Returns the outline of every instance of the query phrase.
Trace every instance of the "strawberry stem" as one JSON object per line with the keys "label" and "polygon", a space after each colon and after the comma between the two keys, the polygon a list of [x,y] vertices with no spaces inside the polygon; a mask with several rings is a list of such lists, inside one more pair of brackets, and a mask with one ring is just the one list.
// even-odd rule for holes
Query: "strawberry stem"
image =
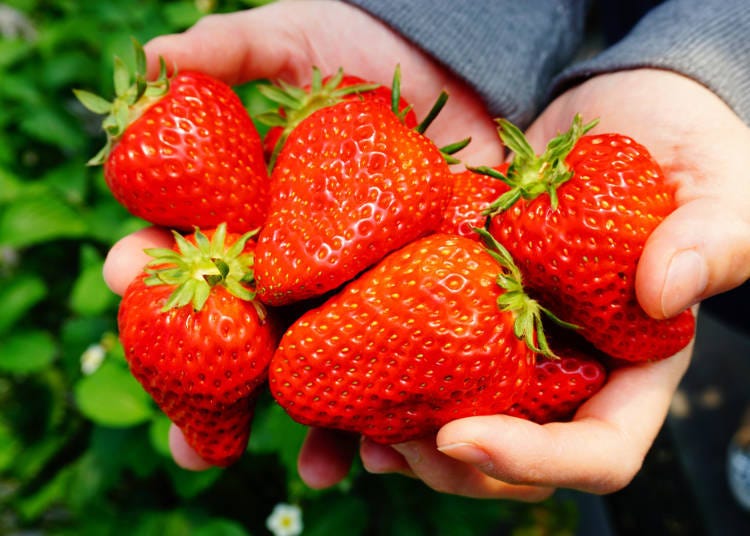
{"label": "strawberry stem", "polygon": [[164,59],[160,58],[160,74],[153,82],[146,79],[146,57],[143,48],[138,41],[133,38],[136,69],[132,74],[126,64],[118,57],[114,57],[114,82],[115,98],[111,101],[85,90],[73,89],[74,94],[84,107],[96,114],[105,116],[102,121],[102,127],[107,137],[105,145],[98,153],[87,162],[88,165],[100,165],[105,162],[112,149],[130,124],[139,118],[147,108],[163,97],[169,90],[170,81]]}
{"label": "strawberry stem", "polygon": [[429,127],[442,110],[447,102],[449,95],[446,91],[441,91],[437,99],[428,113],[423,119],[414,129],[417,133],[423,134]]}
{"label": "strawberry stem", "polygon": [[173,231],[177,250],[162,248],[153,248],[145,250],[153,259],[146,266],[148,276],[145,280],[146,285],[151,286],[167,284],[176,287],[164,305],[163,311],[191,304],[195,311],[201,310],[214,287],[222,286],[235,296],[243,300],[252,301],[261,319],[265,319],[265,309],[255,300],[253,267],[254,261],[253,254],[244,252],[247,243],[258,231],[247,232],[231,244],[227,245],[226,224],[221,224],[215,230],[210,240],[204,233],[197,229],[193,235],[195,243],[191,242],[178,233]]}
{"label": "strawberry stem", "polygon": [[515,314],[514,333],[517,338],[524,340],[530,349],[551,359],[558,358],[550,348],[544,330],[542,315],[546,316],[561,326],[571,329],[579,329],[576,325],[563,321],[526,293],[523,285],[521,271],[515,263],[509,251],[492,236],[485,228],[473,228],[479,235],[489,254],[495,259],[502,269],[497,278],[497,284],[505,291],[497,300],[498,307],[504,311],[509,311]]}
{"label": "strawberry stem", "polygon": [[269,172],[273,170],[276,160],[290,133],[305,119],[318,110],[334,105],[342,101],[344,96],[373,90],[379,87],[379,84],[363,83],[342,87],[338,87],[342,82],[344,75],[343,69],[339,69],[337,73],[324,82],[320,71],[317,67],[313,67],[312,77],[309,91],[280,80],[274,84],[264,84],[258,86],[260,93],[278,106],[277,110],[256,115],[256,119],[267,126],[277,126],[283,128],[281,135],[277,141],[269,158],[268,167]]}
{"label": "strawberry stem", "polygon": [[584,125],[581,116],[576,114],[569,130],[550,140],[544,153],[537,156],[522,131],[506,119],[498,119],[498,132],[502,142],[515,154],[505,175],[485,166],[471,168],[475,172],[491,176],[504,181],[511,188],[489,205],[484,214],[490,216],[498,214],[506,210],[522,198],[530,201],[545,193],[550,197],[551,209],[556,210],[558,202],[557,189],[571,178],[573,173],[566,164],[565,160],[579,139],[597,124],[599,120],[594,120]]}

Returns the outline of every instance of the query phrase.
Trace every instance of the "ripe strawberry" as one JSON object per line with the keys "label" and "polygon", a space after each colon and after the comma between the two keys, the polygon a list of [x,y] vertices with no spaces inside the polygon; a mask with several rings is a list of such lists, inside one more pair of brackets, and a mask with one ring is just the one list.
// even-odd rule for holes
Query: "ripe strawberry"
{"label": "ripe strawberry", "polygon": [[637,264],[645,243],[653,229],[676,208],[673,185],[666,182],[659,166],[644,147],[628,137],[618,134],[583,135],[593,125],[583,126],[580,117],[576,117],[570,130],[551,141],[544,155],[536,156],[521,132],[507,121],[500,121],[502,139],[516,155],[505,178],[511,188],[487,211],[493,215],[489,228],[492,235],[508,249],[522,271],[527,288],[561,318],[580,327],[580,333],[600,350],[616,358],[632,361],[660,360],[674,354],[688,344],[694,333],[694,318],[689,310],[668,320],[656,320],[648,316],[637,302],[634,285]]}
{"label": "ripe strawberry", "polygon": [[416,240],[395,251],[318,307],[302,315],[283,335],[269,368],[269,386],[274,397],[294,420],[307,425],[358,432],[378,443],[390,444],[428,435],[449,421],[466,416],[505,412],[518,398],[531,378],[537,346],[548,351],[540,328],[542,308],[523,294],[518,272],[504,249],[483,231],[482,236],[488,247],[465,237],[438,233]]}
{"label": "ripe strawberry", "polygon": [[272,174],[272,198],[270,214],[259,236],[256,257],[256,278],[259,298],[267,304],[280,305],[319,296],[342,285],[392,251],[438,228],[452,188],[448,165],[440,149],[417,129],[407,128],[389,106],[376,99],[350,99],[318,110],[302,121],[290,132],[276,161]]}
{"label": "ripe strawberry", "polygon": [[553,359],[540,355],[537,358],[532,379],[520,399],[504,413],[543,424],[550,422],[562,422],[570,420],[581,405],[599,391],[607,380],[607,370],[600,361],[577,350],[566,348],[555,352],[559,359]]}
{"label": "ripe strawberry", "polygon": [[118,316],[120,336],[132,373],[164,412],[183,432],[187,441],[205,461],[220,466],[230,465],[244,453],[247,445],[257,392],[267,375],[267,367],[279,337],[275,321],[254,298],[250,282],[254,243],[249,235],[227,234],[224,224],[207,234],[197,231],[186,239],[175,233],[176,244],[173,250],[161,249],[148,250],[155,258],[144,273],[130,284],[123,297]]}
{"label": "ripe strawberry", "polygon": [[[495,200],[509,189],[506,183],[492,176],[469,169],[453,174],[453,188],[452,195],[443,216],[443,221],[439,229],[440,232],[455,234],[478,240],[480,236],[473,230],[477,227],[484,227],[487,219],[486,211]],[[507,172],[508,164],[503,164],[495,168],[499,173]]]}
{"label": "ripe strawberry", "polygon": [[[343,70],[339,70],[337,74],[323,78],[321,82],[317,82],[319,74],[316,70],[313,77],[314,83],[305,87],[302,93],[287,85],[285,89],[293,91],[297,97],[294,103],[294,110],[301,116],[309,115],[314,107],[329,106],[342,100],[353,99],[370,99],[379,100],[392,106],[393,102],[393,87],[389,88],[363,79],[357,76],[344,74]],[[279,144],[286,126],[293,128],[287,116],[286,108],[282,106],[277,114],[258,115],[259,120],[269,122],[272,126],[267,132],[263,139],[264,153],[270,162],[275,161],[275,156],[283,143]],[[418,123],[417,118],[410,104],[398,94],[398,110],[406,126],[410,128],[416,127]],[[277,94],[275,89],[271,89],[269,96],[272,100]],[[268,93],[267,86],[262,86],[262,90]],[[400,83],[395,79],[394,84]]]}
{"label": "ripe strawberry", "polygon": [[135,46],[139,69],[131,86],[127,68],[117,59],[115,70],[115,99],[111,102],[85,91],[76,91],[76,95],[86,107],[97,113],[107,114],[102,124],[107,134],[107,145],[89,163],[103,164],[106,183],[116,199],[134,215],[155,224],[188,231],[194,227],[211,228],[226,220],[230,231],[243,232],[259,227],[267,215],[269,186],[260,136],[238,96],[224,83],[201,73],[185,71],[168,78],[162,62],[162,73],[156,81],[145,81],[145,58],[142,48]]}

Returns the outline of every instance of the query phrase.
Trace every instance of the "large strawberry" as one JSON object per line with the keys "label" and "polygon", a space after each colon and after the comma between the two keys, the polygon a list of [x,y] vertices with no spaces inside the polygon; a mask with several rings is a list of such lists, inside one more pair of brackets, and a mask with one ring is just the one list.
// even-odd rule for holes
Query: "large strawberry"
{"label": "large strawberry", "polygon": [[197,232],[186,238],[176,234],[175,248],[148,250],[155,258],[144,273],[131,283],[123,296],[118,317],[120,336],[131,371],[164,412],[183,432],[188,443],[208,462],[222,467],[233,463],[244,453],[248,441],[256,396],[267,375],[267,367],[279,337],[279,331],[274,320],[254,298],[252,287],[252,256],[255,243],[248,233],[242,236],[228,233],[222,224],[215,231]]}
{"label": "large strawberry", "polygon": [[145,78],[145,56],[141,47],[135,46],[138,66],[134,81],[124,64],[117,59],[115,65],[115,99],[111,102],[85,91],[75,91],[81,102],[92,111],[107,115],[102,124],[107,136],[106,146],[89,163],[103,164],[105,180],[115,198],[133,214],[152,223],[172,228],[189,230],[196,226],[208,229],[226,221],[230,231],[243,232],[259,227],[267,215],[269,185],[260,136],[238,96],[223,82],[199,72],[185,71],[168,77],[163,63],[158,79],[147,82]]}
{"label": "large strawberry", "polygon": [[584,135],[593,124],[584,126],[580,117],[576,117],[570,130],[550,142],[545,153],[537,157],[520,131],[507,121],[499,120],[502,140],[516,153],[507,175],[484,170],[506,180],[510,188],[488,212],[493,215],[489,227],[491,234],[507,248],[522,270],[527,288],[561,318],[580,327],[580,333],[602,351],[616,358],[632,361],[659,360],[674,354],[688,344],[694,333],[694,318],[689,310],[668,320],[655,320],[647,315],[637,301],[634,283],[638,261],[647,239],[655,227],[676,208],[674,185],[666,181],[659,165],[644,147],[629,137],[617,134]]}
{"label": "large strawberry", "polygon": [[531,381],[517,402],[504,413],[543,424],[550,422],[561,422],[570,420],[580,406],[602,388],[607,378],[607,370],[599,360],[573,348],[555,349],[558,359],[551,359],[542,355],[538,355]]}
{"label": "large strawberry", "polygon": [[523,293],[519,275],[504,249],[483,232],[487,246],[466,237],[437,233],[412,242],[387,257],[319,306],[302,315],[284,334],[270,365],[269,382],[271,393],[292,418],[303,424],[358,432],[382,444],[396,443],[430,434],[449,421],[462,417],[505,412],[520,396],[532,376],[536,348],[548,350],[540,329],[542,308]]}
{"label": "large strawberry", "polygon": [[451,193],[450,169],[441,150],[418,129],[408,128],[390,106],[378,99],[348,99],[317,110],[297,124],[289,133],[272,170],[272,197],[270,214],[258,238],[256,277],[259,298],[268,304],[281,305],[321,295],[342,285],[392,251],[438,228]]}

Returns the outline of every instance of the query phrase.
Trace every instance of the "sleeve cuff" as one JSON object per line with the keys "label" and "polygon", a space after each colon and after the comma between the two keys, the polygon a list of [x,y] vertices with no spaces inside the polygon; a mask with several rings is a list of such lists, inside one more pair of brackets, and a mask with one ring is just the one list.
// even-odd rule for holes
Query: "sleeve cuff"
{"label": "sleeve cuff", "polygon": [[642,68],[657,68],[674,71],[696,80],[714,92],[728,104],[746,124],[750,124],[750,32],[750,7],[745,0],[671,0],[650,11],[629,34],[618,43],[590,59],[574,64],[554,80],[551,91],[556,95],[581,82],[596,75],[615,71]]}

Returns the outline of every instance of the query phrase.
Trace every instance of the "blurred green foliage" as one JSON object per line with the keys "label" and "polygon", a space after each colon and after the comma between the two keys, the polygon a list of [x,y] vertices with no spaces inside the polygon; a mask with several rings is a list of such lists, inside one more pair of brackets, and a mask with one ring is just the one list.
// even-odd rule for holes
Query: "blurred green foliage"
{"label": "blurred green foliage", "polygon": [[[212,536],[268,535],[264,522],[277,503],[288,502],[302,507],[306,535],[428,535],[465,536],[497,533],[498,526],[517,534],[563,534],[574,525],[576,512],[570,505],[556,502],[533,505],[464,499],[433,492],[417,481],[395,476],[371,476],[356,466],[345,481],[329,491],[307,489],[296,474],[296,457],[305,432],[268,399],[261,399],[247,457],[230,469],[195,473],[182,470],[172,462],[167,443],[168,422],[129,373],[116,333],[117,299],[102,282],[101,269],[107,250],[117,239],[145,225],[118,205],[107,191],[100,168],[84,165],[104,142],[98,119],[81,107],[71,91],[73,87],[112,96],[112,58],[119,54],[128,63],[132,36],[144,43],[156,35],[184,30],[207,13],[251,9],[267,1],[133,1],[17,0],[0,4],[0,324],[0,534]],[[267,110],[268,105],[251,84],[236,89],[252,114]]]}

